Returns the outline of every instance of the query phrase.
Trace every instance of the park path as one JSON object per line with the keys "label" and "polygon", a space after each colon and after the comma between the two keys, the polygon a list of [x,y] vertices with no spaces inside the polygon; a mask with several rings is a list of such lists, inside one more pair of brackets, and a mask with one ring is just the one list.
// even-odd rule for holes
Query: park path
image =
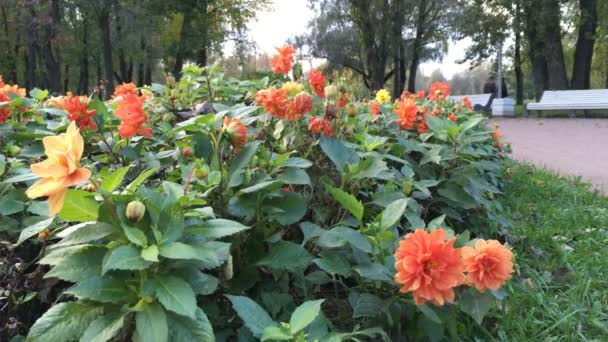
{"label": "park path", "polygon": [[554,170],[563,175],[581,176],[583,180],[592,183],[597,190],[608,193],[608,119],[553,119],[531,118],[494,118],[493,121],[499,125],[506,141],[512,144],[513,158],[520,161],[525,161],[538,166]]}

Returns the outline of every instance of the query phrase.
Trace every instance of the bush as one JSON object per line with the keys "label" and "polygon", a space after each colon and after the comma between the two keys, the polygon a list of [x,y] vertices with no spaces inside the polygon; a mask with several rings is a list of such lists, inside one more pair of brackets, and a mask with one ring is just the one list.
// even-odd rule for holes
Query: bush
{"label": "bush", "polygon": [[[384,91],[369,102],[351,99],[340,85],[328,85],[319,71],[290,82],[282,74],[255,81],[225,80],[217,67],[186,67],[179,82],[169,77],[165,85],[156,84],[142,89],[123,84],[109,101],[71,96],[48,99],[46,91],[32,91],[29,97],[11,95],[2,108],[9,114],[0,132],[6,147],[0,157],[0,219],[8,237],[41,251],[36,272],[47,271],[43,278],[61,280],[53,283],[57,301],[29,328],[28,341],[105,340],[167,341],[224,340],[234,335],[246,339],[315,341],[367,338],[470,336],[495,301],[505,296],[500,289],[513,269],[511,252],[498,243],[472,239],[466,226],[480,217],[501,220],[499,204],[493,199],[503,186],[502,169],[503,149],[499,131],[488,128],[486,118],[470,110],[470,104],[449,102],[449,89],[436,83],[428,94],[404,94],[393,103]],[[53,300],[33,291],[37,304],[23,303],[24,290],[15,288],[8,300],[11,308],[48,306]]]}

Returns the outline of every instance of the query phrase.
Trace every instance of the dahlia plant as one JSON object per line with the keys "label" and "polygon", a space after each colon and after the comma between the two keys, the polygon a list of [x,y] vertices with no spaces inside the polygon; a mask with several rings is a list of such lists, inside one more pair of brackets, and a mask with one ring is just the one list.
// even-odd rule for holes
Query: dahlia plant
{"label": "dahlia plant", "polygon": [[485,118],[471,109],[470,101],[450,102],[448,85],[435,83],[428,92],[405,93],[393,100],[387,90],[379,90],[371,101],[355,99],[340,82],[330,83],[320,70],[310,70],[306,76],[293,66],[295,49],[283,46],[271,62],[274,73],[261,80],[245,81],[224,78],[218,66],[185,68],[179,80],[168,74],[165,83],[139,88],[132,84],[120,85],[109,101],[72,95],[48,99],[46,91],[32,90],[29,98],[11,86],[1,107],[0,139],[4,146],[0,159],[0,219],[15,244],[39,251],[25,270],[41,292],[28,301],[21,300],[26,293],[13,293],[4,301],[13,310],[44,307],[21,333],[30,341],[212,341],[216,339],[322,341],[358,339],[402,339],[406,336],[456,339],[484,336],[472,329],[492,310],[499,317],[501,307],[494,304],[507,294],[502,288],[515,270],[512,252],[499,241],[482,239],[494,233],[472,228],[477,219],[487,216],[505,223],[497,198],[503,186],[502,163],[507,149],[497,128],[489,127]]}

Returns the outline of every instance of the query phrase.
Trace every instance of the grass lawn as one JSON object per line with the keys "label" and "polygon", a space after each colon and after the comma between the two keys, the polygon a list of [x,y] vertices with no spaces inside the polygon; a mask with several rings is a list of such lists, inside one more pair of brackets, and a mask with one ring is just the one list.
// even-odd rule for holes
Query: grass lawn
{"label": "grass lawn", "polygon": [[512,168],[512,184],[507,188],[503,203],[514,226],[513,230],[504,233],[516,252],[517,274],[507,290],[509,294],[492,334],[503,340],[514,341],[583,341],[587,340],[604,341],[608,339],[608,198],[591,191],[588,186],[577,179],[560,177],[553,173],[526,165],[515,164]]}

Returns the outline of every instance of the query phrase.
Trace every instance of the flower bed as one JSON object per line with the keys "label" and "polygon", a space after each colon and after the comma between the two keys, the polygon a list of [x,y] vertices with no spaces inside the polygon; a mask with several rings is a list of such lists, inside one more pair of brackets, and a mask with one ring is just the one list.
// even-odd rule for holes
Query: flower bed
{"label": "flower bed", "polygon": [[500,289],[513,273],[513,257],[509,249],[495,240],[482,240],[483,231],[468,231],[468,224],[482,217],[501,220],[500,205],[494,199],[503,186],[503,143],[497,130],[487,127],[487,119],[471,110],[470,103],[448,102],[449,87],[435,83],[428,93],[404,94],[393,103],[387,91],[379,91],[372,101],[354,100],[339,81],[330,84],[319,70],[304,77],[294,68],[292,81],[285,76],[292,68],[294,49],[285,47],[273,61],[276,74],[258,81],[225,80],[218,67],[186,67],[179,82],[169,75],[165,84],[138,89],[131,84],[119,86],[111,100],[69,96],[48,99],[46,91],[34,90],[27,98],[18,87],[3,86],[1,140],[4,146],[0,161],[0,220],[16,245],[41,252],[19,274],[30,276],[29,292],[14,286],[5,302],[15,312],[35,308],[42,311],[10,334],[28,334],[28,341],[105,340],[167,341],[224,340],[232,336],[270,340],[337,340],[353,338],[391,339],[406,336],[470,336],[470,324],[480,324],[493,303],[506,295]]}

